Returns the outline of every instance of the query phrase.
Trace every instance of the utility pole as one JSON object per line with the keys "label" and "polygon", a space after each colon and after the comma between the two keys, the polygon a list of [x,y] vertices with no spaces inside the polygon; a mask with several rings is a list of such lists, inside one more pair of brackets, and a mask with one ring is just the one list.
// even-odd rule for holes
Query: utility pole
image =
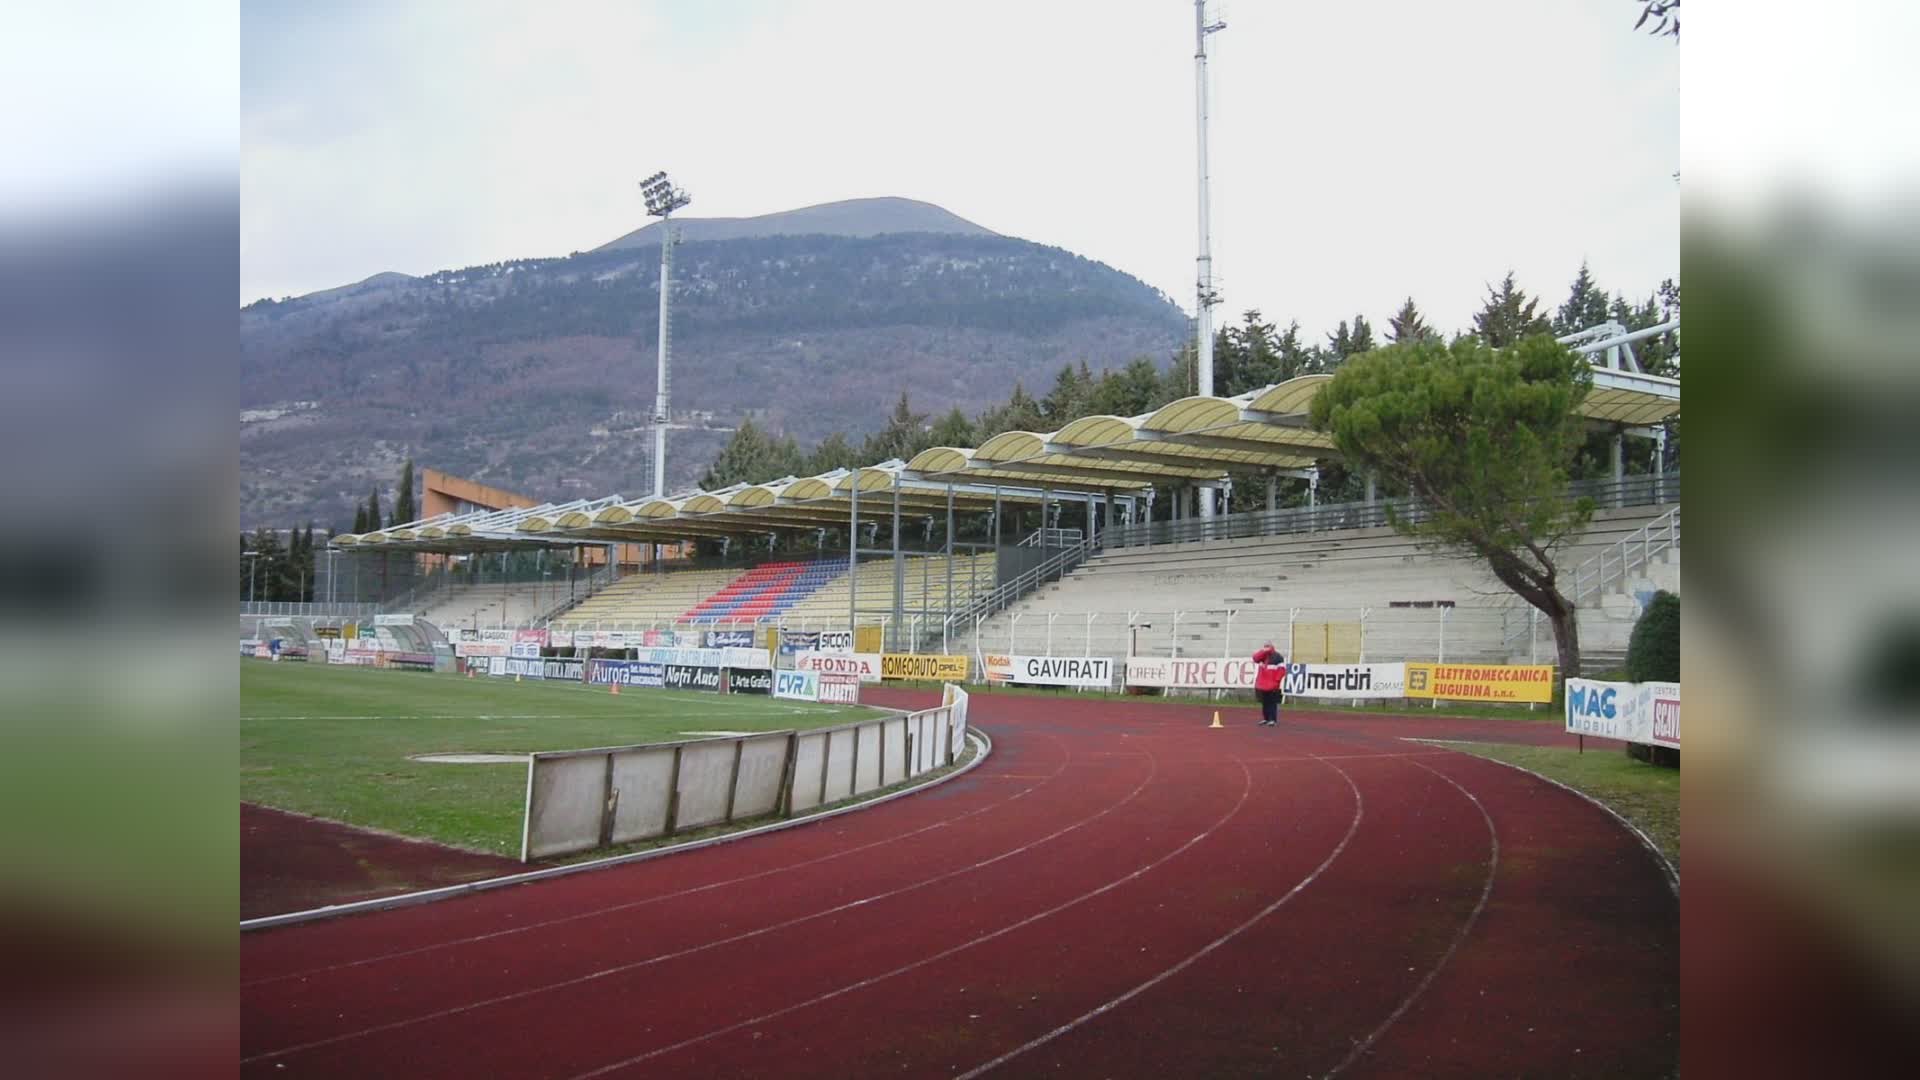
{"label": "utility pole", "polygon": [[[1204,0],[1195,0],[1196,34],[1195,64],[1197,117],[1198,231],[1196,314],[1197,340],[1197,394],[1210,397],[1214,392],[1212,307],[1220,302],[1214,286],[1210,250],[1210,213],[1208,139],[1207,36],[1226,28],[1224,21],[1208,23]],[[1211,489],[1204,489],[1200,509],[1202,518],[1214,517],[1214,497]]]}
{"label": "utility pole", "polygon": [[662,218],[662,244],[659,295],[659,315],[657,365],[657,389],[654,413],[654,496],[665,496],[665,470],[666,436],[669,414],[670,314],[671,264],[674,239],[670,218],[672,211],[690,204],[691,196],[683,190],[675,189],[663,170],[640,182],[648,215]]}

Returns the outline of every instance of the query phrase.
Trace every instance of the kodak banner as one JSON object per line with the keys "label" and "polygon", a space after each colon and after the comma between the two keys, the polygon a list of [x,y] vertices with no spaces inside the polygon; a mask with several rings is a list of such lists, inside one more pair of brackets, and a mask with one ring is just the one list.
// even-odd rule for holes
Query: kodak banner
{"label": "kodak banner", "polygon": [[882,679],[913,680],[933,680],[951,682],[967,680],[969,669],[969,658],[963,655],[885,654],[882,658]]}
{"label": "kodak banner", "polygon": [[1412,699],[1437,699],[1471,701],[1530,703],[1550,703],[1552,698],[1554,668],[1550,665],[1459,665],[1409,662],[1405,665],[1406,697]]}

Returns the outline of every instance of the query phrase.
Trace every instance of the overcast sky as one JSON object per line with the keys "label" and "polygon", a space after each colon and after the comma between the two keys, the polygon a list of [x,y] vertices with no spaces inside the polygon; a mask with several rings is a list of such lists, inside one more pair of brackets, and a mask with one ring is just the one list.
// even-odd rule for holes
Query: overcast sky
{"label": "overcast sky", "polygon": [[[414,273],[588,249],[646,223],[635,182],[662,167],[695,196],[690,216],[746,216],[859,196],[897,195],[932,202],[991,229],[1093,256],[1164,290],[1191,311],[1196,233],[1193,7],[1181,0],[970,0],[946,3],[610,2],[249,3],[242,18],[242,300],[305,293],[392,270]],[[1319,334],[1358,311],[1379,325],[1410,294],[1442,328],[1464,328],[1489,282],[1514,269],[1522,285],[1557,305],[1583,258],[1604,286],[1641,298],[1678,270],[1679,51],[1672,41],[1634,33],[1632,0],[1486,0],[1470,5],[1378,0],[1315,4],[1239,0],[1210,7],[1229,27],[1211,38],[1213,235],[1224,322],[1251,307]]]}

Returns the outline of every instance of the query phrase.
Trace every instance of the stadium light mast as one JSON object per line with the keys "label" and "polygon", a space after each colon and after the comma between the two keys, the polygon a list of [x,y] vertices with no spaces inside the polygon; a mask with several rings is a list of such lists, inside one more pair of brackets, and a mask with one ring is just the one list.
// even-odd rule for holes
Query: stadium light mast
{"label": "stadium light mast", "polygon": [[[1198,235],[1196,314],[1197,338],[1197,394],[1210,397],[1214,392],[1212,307],[1220,302],[1213,280],[1210,250],[1210,211],[1208,137],[1207,36],[1225,28],[1225,21],[1208,23],[1204,0],[1195,0],[1196,34],[1195,64],[1197,117]],[[1214,496],[1211,489],[1204,489],[1199,512],[1204,519],[1214,516]]]}
{"label": "stadium light mast", "polygon": [[654,413],[654,496],[665,496],[665,466],[666,434],[669,420],[670,304],[672,251],[675,241],[669,218],[672,212],[691,203],[691,195],[674,187],[662,170],[640,184],[648,215],[662,218],[662,244],[659,295],[659,319],[657,365],[657,389]]}

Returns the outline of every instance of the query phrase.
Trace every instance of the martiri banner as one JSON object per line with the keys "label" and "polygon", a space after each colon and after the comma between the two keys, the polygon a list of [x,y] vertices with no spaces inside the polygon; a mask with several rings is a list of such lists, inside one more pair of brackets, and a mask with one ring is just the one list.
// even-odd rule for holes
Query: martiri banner
{"label": "martiri banner", "polygon": [[986,673],[988,681],[1110,689],[1113,682],[1113,661],[1105,657],[1048,657],[998,654],[985,657]]}
{"label": "martiri banner", "polygon": [[1592,735],[1630,742],[1680,748],[1680,684],[1661,682],[1640,683],[1610,682],[1574,678],[1566,680],[1565,731],[1579,735]]}
{"label": "martiri banner", "polygon": [[882,660],[882,675],[884,679],[915,680],[932,680],[948,682],[963,681],[968,677],[969,658],[961,655],[913,654],[884,654]]}
{"label": "martiri banner", "polygon": [[1554,668],[1550,665],[1465,665],[1410,662],[1406,664],[1406,698],[1502,702],[1550,703],[1552,694]]}
{"label": "martiri banner", "polygon": [[[1290,697],[1358,700],[1403,697],[1405,690],[1405,663],[1340,665],[1295,663],[1287,665],[1282,689]],[[1258,668],[1250,658],[1153,658],[1129,657],[1126,663],[1126,682],[1129,686],[1218,690],[1253,690]]]}
{"label": "martiri banner", "polygon": [[856,677],[859,681],[876,683],[882,680],[883,659],[880,653],[836,653],[820,651],[798,653],[795,659],[795,669],[826,674]]}

